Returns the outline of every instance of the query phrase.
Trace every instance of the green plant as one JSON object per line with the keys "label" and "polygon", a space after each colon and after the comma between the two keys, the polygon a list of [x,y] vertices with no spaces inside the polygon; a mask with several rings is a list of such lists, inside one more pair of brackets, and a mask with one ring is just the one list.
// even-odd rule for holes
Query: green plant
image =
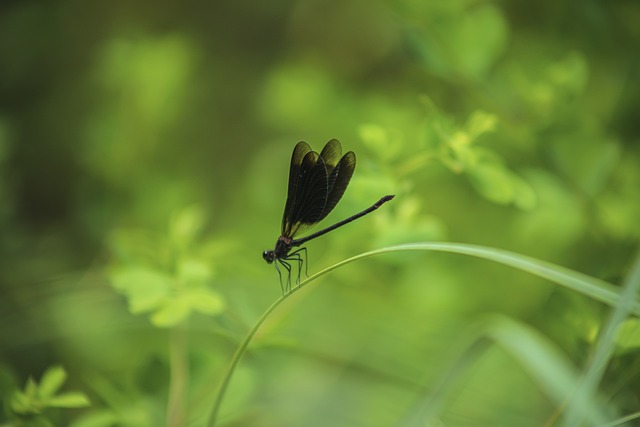
{"label": "green plant", "polygon": [[89,406],[90,402],[86,395],[82,392],[77,391],[61,392],[61,389],[67,378],[67,373],[61,366],[47,368],[39,382],[31,378],[28,379],[23,390],[15,390],[8,401],[13,420],[4,425],[8,427],[41,427],[56,425],[47,418],[47,411],[53,408],[80,408]]}

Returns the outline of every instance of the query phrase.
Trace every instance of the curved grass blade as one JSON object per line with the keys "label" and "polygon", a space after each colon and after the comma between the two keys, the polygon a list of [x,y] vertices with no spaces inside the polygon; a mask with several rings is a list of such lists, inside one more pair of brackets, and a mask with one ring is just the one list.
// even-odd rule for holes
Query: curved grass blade
{"label": "curved grass blade", "polygon": [[[400,425],[407,426],[416,426],[431,425],[437,418],[449,395],[459,386],[465,375],[482,356],[493,346],[498,346],[512,356],[542,388],[550,398],[560,406],[575,390],[575,386],[578,376],[577,369],[563,353],[551,342],[530,327],[500,315],[488,317],[474,334],[466,339],[455,351],[454,361],[447,370],[443,373],[430,394],[411,412],[409,420],[404,420]],[[594,399],[590,398],[584,412],[593,423],[602,424],[605,420],[603,407]]]}
{"label": "curved grass blade", "polygon": [[585,410],[594,399],[597,393],[597,388],[611,359],[614,350],[617,330],[624,320],[633,312],[636,296],[640,290],[640,253],[636,258],[631,272],[625,281],[619,295],[618,300],[597,341],[593,355],[578,385],[577,391],[567,408],[567,419],[565,425],[570,427],[581,426],[585,419]]}
{"label": "curved grass blade", "polygon": [[[321,276],[337,268],[360,259],[384,253],[406,251],[432,251],[456,253],[494,261],[535,275],[587,296],[611,306],[615,305],[619,298],[619,292],[617,287],[610,283],[564,267],[523,255],[504,250],[474,245],[455,243],[425,242],[427,243],[412,243],[393,246],[363,253],[335,264],[311,276],[307,281]],[[630,301],[632,306],[631,312],[640,317],[640,302],[634,299]]]}
{"label": "curved grass blade", "polygon": [[[218,413],[232,375],[241,357],[245,353],[250,342],[269,315],[283,302],[293,294],[320,277],[338,268],[355,261],[380,254],[404,251],[434,251],[455,253],[473,256],[501,263],[533,274],[612,306],[618,301],[620,295],[616,287],[609,283],[569,269],[554,264],[504,250],[496,249],[474,245],[455,243],[426,242],[405,244],[380,249],[360,254],[337,263],[313,275],[280,297],[267,309],[250,330],[240,346],[236,351],[226,372],[219,390],[207,425],[211,427],[215,426]],[[640,316],[640,304],[635,298],[630,301],[630,312]]]}

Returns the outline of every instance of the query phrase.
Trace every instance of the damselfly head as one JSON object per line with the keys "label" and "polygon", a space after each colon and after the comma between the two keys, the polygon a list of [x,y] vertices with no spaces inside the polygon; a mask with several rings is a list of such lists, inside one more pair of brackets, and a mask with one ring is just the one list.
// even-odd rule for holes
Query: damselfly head
{"label": "damselfly head", "polygon": [[265,250],[262,255],[264,260],[269,264],[271,264],[276,258],[276,256],[275,251],[271,250]]}

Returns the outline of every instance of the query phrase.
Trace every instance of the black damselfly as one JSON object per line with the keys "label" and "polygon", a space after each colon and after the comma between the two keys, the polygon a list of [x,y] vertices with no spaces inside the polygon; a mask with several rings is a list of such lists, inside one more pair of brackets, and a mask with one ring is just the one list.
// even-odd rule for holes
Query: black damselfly
{"label": "black damselfly", "polygon": [[313,239],[351,222],[377,209],[386,202],[393,199],[394,195],[388,195],[383,197],[370,207],[329,227],[302,238],[294,239],[297,234],[321,221],[333,210],[343,195],[355,170],[356,160],[355,154],[350,150],[343,156],[340,142],[334,138],[325,145],[320,154],[312,150],[306,142],[299,142],[294,148],[291,160],[287,197],[281,227],[281,234],[276,243],[274,250],[263,251],[263,258],[269,264],[276,261],[275,266],[278,272],[283,293],[285,289],[278,263],[287,270],[287,291],[291,288],[291,261],[298,262],[298,272],[297,283],[300,284],[300,273],[303,262],[301,254],[304,251],[306,259],[306,248],[302,247],[292,252],[292,248],[300,246]]}

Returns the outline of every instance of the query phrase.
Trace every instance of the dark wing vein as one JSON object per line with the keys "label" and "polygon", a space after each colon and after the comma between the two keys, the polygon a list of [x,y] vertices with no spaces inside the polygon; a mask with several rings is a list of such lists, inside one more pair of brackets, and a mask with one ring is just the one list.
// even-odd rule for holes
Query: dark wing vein
{"label": "dark wing vein", "polygon": [[306,142],[301,141],[298,142],[293,151],[290,164],[290,172],[288,184],[288,192],[283,216],[281,226],[281,231],[283,235],[288,228],[287,221],[292,212],[299,186],[300,171],[302,166],[303,160],[307,154],[312,151],[310,147]]}
{"label": "dark wing vein", "polygon": [[318,220],[319,221],[325,218],[336,206],[342,197],[346,189],[355,170],[356,160],[355,153],[351,151],[345,154],[340,160],[337,166],[333,170],[331,174],[333,176],[328,181],[332,181],[324,208],[322,214]]}
{"label": "dark wing vein", "polygon": [[300,224],[308,225],[312,225],[318,222],[323,211],[328,193],[326,168],[324,161],[321,157],[317,157],[315,163],[304,180],[304,184],[301,202],[298,208],[297,217]]}
{"label": "dark wing vein", "polygon": [[299,142],[294,149],[291,160],[288,191],[281,229],[282,235],[292,238],[298,233],[324,219],[335,207],[343,195],[355,170],[356,159],[354,152],[349,152],[342,156],[342,149],[338,140],[332,139],[325,146],[320,154],[314,151],[304,142]]}
{"label": "dark wing vein", "polygon": [[342,155],[341,152],[342,152],[341,145],[338,140],[332,138],[325,146],[320,154],[324,161],[329,175],[336,166],[340,160]]}
{"label": "dark wing vein", "polygon": [[328,193],[326,167],[324,161],[317,152],[309,151],[304,157],[300,165],[294,178],[297,180],[297,184],[291,188],[296,191],[289,195],[283,218],[282,234],[289,237],[292,237],[305,228],[316,223],[322,214]]}
{"label": "dark wing vein", "polygon": [[325,163],[327,169],[328,181],[328,185],[329,193],[334,185],[338,170],[336,167],[340,160],[342,155],[341,153],[342,151],[341,146],[338,140],[332,138],[325,146],[322,151],[320,155],[323,159]]}

